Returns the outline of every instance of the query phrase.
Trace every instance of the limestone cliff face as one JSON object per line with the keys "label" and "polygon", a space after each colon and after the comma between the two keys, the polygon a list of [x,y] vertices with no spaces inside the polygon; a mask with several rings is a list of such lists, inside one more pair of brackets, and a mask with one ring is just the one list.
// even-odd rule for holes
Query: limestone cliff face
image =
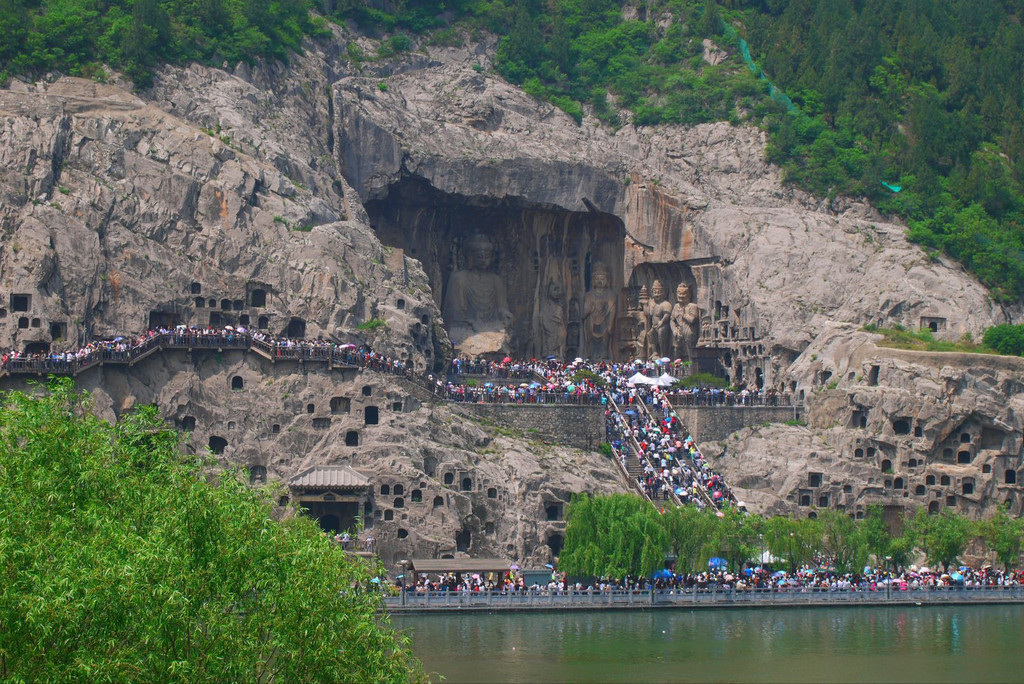
{"label": "limestone cliff face", "polygon": [[[637,290],[655,278],[692,285],[703,312],[701,344],[735,381],[779,386],[806,397],[812,424],[743,434],[722,462],[750,501],[765,510],[796,508],[813,462],[836,487],[827,504],[854,507],[899,494],[885,486],[880,453],[890,454],[894,478],[914,459],[942,459],[949,437],[969,422],[977,448],[956,481],[976,471],[974,493],[1015,493],[981,478],[980,468],[991,461],[993,478],[1011,467],[992,459],[1020,456],[1019,422],[1010,370],[976,373],[971,359],[956,359],[943,371],[869,347],[856,330],[863,323],[930,325],[952,338],[1019,314],[994,307],[981,286],[952,263],[930,259],[869,207],[844,199],[826,202],[785,187],[765,158],[762,132],[728,125],[602,129],[589,117],[581,125],[488,73],[489,47],[424,49],[392,62],[355,66],[341,59],[346,42],[369,40],[340,30],[331,43],[310,47],[288,65],[166,68],[146,93],[67,77],[34,85],[14,81],[0,98],[0,347],[60,348],[163,324],[242,325],[281,334],[368,343],[427,372],[444,371],[451,346],[440,313],[448,276],[458,266],[463,238],[480,229],[502,238],[498,264],[509,290],[516,352],[537,355],[536,325],[543,275],[564,277],[567,337],[580,339],[580,314],[596,263],[610,266],[610,287],[623,295],[620,326]],[[406,555],[466,552],[546,562],[565,523],[545,520],[549,504],[565,504],[572,492],[622,489],[607,460],[542,445],[471,422],[388,378],[283,366],[235,352],[218,355],[159,354],[133,370],[95,369],[79,379],[110,419],[136,402],[156,402],[204,450],[215,436],[228,442],[222,458],[286,480],[311,464],[350,464],[369,476],[375,487],[374,529],[388,560]],[[924,436],[882,441],[905,414]],[[398,507],[382,485],[422,495]],[[850,427],[852,405],[866,407],[868,428]],[[622,326],[614,352],[631,354],[629,332]],[[368,426],[364,408],[374,406],[385,418]],[[954,399],[928,389],[963,387]],[[973,499],[960,491],[955,504],[971,509]],[[342,446],[353,431],[359,446]]]}
{"label": "limestone cliff face", "polygon": [[789,369],[794,376],[809,378],[807,426],[764,426],[739,432],[723,442],[704,445],[712,460],[757,509],[811,511],[816,507],[839,507],[860,518],[867,504],[878,503],[896,510],[923,506],[936,513],[948,507],[977,516],[991,514],[995,506],[1006,503],[1019,516],[1023,502],[1021,489],[1024,388],[1020,380],[1024,362],[1018,358],[964,354],[913,352],[876,347],[873,335],[852,330],[850,326],[830,326]]}
{"label": "limestone cliff face", "polygon": [[580,127],[561,111],[539,102],[494,76],[473,71],[478,56],[446,59],[415,62],[386,79],[386,92],[377,87],[382,78],[348,77],[334,84],[341,157],[342,169],[364,202],[385,197],[389,188],[411,178],[422,179],[441,192],[465,198],[506,198],[573,211],[606,213],[620,220],[625,231],[624,282],[643,264],[669,264],[704,258],[717,259],[721,270],[711,283],[697,283],[699,303],[721,302],[768,347],[798,353],[832,320],[920,327],[923,317],[942,319],[946,335],[957,337],[1003,320],[1006,313],[992,304],[984,288],[955,264],[932,259],[906,241],[903,227],[883,220],[870,207],[847,200],[824,202],[782,185],[778,169],[765,162],[763,132],[721,123],[693,127],[625,127],[613,132],[586,118]]}

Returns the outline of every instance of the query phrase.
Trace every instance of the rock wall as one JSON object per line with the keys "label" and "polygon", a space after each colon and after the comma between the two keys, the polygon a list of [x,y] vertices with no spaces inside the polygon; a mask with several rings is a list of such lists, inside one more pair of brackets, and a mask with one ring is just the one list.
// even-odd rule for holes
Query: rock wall
{"label": "rock wall", "polygon": [[601,443],[606,441],[605,408],[601,406],[516,405],[484,404],[462,404],[452,408],[459,413],[469,413],[477,417],[517,432],[529,439],[537,439],[550,443],[563,444],[585,450],[594,451]]}
{"label": "rock wall", "polygon": [[1024,384],[1020,380],[1024,367],[1023,359],[988,355],[915,352],[875,346],[876,336],[861,332],[833,330],[811,346],[790,370],[807,382],[796,385],[805,395],[807,427],[753,427],[705,447],[710,454],[727,454],[715,461],[748,500],[766,502],[774,498],[779,508],[810,513],[817,507],[838,507],[860,517],[868,504],[879,503],[899,512],[923,506],[935,513],[948,508],[979,517],[990,515],[997,505],[1006,504],[1014,515],[1020,515],[1024,506],[1024,459],[1021,448],[1024,441]]}
{"label": "rock wall", "polygon": [[676,406],[675,410],[681,421],[698,442],[725,440],[728,436],[745,428],[773,423],[783,423],[802,419],[804,412],[803,407],[785,406],[774,407],[762,406]]}

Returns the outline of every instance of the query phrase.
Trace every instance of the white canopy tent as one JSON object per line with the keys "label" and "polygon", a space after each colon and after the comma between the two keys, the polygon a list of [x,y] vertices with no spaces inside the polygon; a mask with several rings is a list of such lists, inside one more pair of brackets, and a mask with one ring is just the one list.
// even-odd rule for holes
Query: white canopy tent
{"label": "white canopy tent", "polygon": [[659,381],[648,377],[639,372],[628,378],[627,382],[632,385],[636,385],[640,384],[647,385],[657,385]]}
{"label": "white canopy tent", "polygon": [[656,381],[656,385],[663,387],[668,387],[674,384],[677,380],[676,378],[667,373],[663,373]]}

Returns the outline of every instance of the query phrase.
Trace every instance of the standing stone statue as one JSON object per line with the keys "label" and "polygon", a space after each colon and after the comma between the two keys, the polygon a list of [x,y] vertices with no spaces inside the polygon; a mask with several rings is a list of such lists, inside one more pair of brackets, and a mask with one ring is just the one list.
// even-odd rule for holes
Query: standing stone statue
{"label": "standing stone statue", "polygon": [[700,335],[700,311],[697,304],[691,301],[690,288],[685,284],[680,284],[677,289],[677,302],[672,310],[671,319],[671,325],[675,346],[675,357],[688,361],[692,361],[692,356]]}
{"label": "standing stone statue", "polygon": [[655,280],[652,286],[652,300],[649,306],[650,329],[648,351],[652,357],[665,357],[672,353],[672,333],[671,324],[672,304],[667,301],[666,294],[663,286],[659,280]]}
{"label": "standing stone statue", "polygon": [[508,305],[505,284],[500,275],[493,272],[494,246],[487,236],[477,233],[466,242],[466,264],[464,269],[453,272],[448,281],[443,309],[443,313],[451,338],[459,351],[474,356],[488,353],[508,351],[508,328],[512,321],[512,315]]}
{"label": "standing stone statue", "polygon": [[566,330],[564,288],[561,282],[556,278],[552,278],[548,283],[539,308],[538,333],[540,350],[543,355],[554,355],[561,359],[565,359],[566,339]]}
{"label": "standing stone statue", "polygon": [[613,358],[612,346],[614,326],[616,318],[617,296],[610,288],[610,277],[606,266],[602,262],[594,263],[592,274],[592,289],[585,294],[583,315],[584,331],[584,348],[588,357],[595,360],[607,360]]}

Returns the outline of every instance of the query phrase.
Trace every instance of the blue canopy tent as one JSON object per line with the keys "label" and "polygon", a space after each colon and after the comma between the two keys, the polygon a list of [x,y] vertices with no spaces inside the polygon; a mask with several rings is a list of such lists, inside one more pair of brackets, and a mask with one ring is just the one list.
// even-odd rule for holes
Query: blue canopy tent
{"label": "blue canopy tent", "polygon": [[727,567],[728,563],[726,560],[720,557],[714,557],[708,560],[708,564],[709,568],[714,570],[723,569]]}

